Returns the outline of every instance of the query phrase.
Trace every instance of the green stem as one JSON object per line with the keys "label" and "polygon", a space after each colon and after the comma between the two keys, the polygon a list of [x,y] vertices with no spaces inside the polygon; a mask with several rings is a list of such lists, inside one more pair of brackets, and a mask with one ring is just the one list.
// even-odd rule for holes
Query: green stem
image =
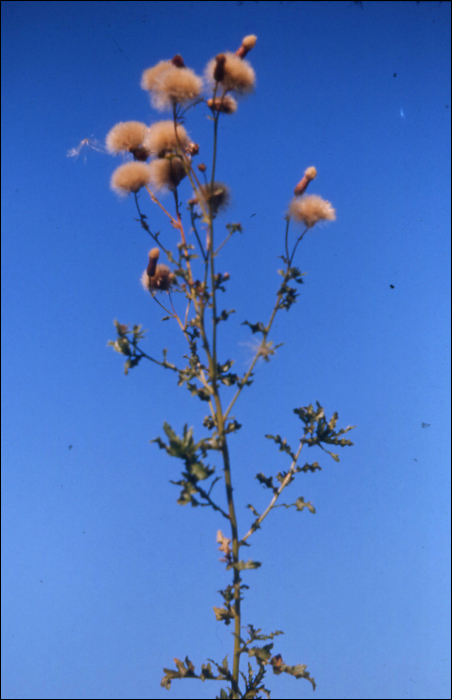
{"label": "green stem", "polygon": [[[254,358],[237,391],[224,415],[225,419],[228,417],[233,406],[237,400],[250,376],[261,354],[259,348]],[[291,255],[289,257],[288,246],[288,232],[290,219],[287,219],[287,223],[285,235],[286,261],[286,267],[285,274],[286,276],[292,264],[296,249],[299,243],[303,238],[308,229],[303,232],[297,240]],[[276,301],[269,321],[263,332],[262,342],[265,342],[269,334],[277,312],[280,308],[280,303],[282,295],[280,289],[278,292]]]}

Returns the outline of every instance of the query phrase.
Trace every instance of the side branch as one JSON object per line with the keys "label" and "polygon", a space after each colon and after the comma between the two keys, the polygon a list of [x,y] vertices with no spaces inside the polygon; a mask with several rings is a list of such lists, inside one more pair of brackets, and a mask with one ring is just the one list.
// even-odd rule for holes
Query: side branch
{"label": "side branch", "polygon": [[277,500],[296,472],[296,466],[303,446],[303,442],[301,442],[292,462],[291,466],[280,486],[274,495],[265,511],[260,515],[248,532],[240,541],[240,546],[244,544],[245,542],[259,526],[273,508]]}

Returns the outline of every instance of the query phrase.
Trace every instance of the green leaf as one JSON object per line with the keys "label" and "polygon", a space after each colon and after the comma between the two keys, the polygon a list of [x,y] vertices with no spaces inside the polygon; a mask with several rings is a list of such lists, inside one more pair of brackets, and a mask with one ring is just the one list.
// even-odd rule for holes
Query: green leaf
{"label": "green leaf", "polygon": [[213,608],[217,621],[223,621],[227,625],[229,625],[231,621],[235,616],[233,609],[230,606],[229,609],[223,608],[219,608],[214,606]]}
{"label": "green leaf", "polygon": [[302,511],[306,506],[310,511],[312,513],[316,512],[314,507],[311,502],[305,503],[303,497],[299,497],[296,502],[292,505],[295,505],[298,511]]}
{"label": "green leaf", "polygon": [[254,324],[251,323],[247,321],[245,321],[240,325],[245,325],[249,326],[252,332],[252,334],[254,334],[258,332],[262,333],[264,335],[266,331],[264,324],[262,322],[258,322]]}
{"label": "green leaf", "polygon": [[238,571],[244,570],[247,569],[255,569],[259,568],[262,564],[259,562],[250,560],[246,562],[240,561],[236,563],[232,563],[227,566],[226,569],[230,569],[233,568]]}
{"label": "green leaf", "polygon": [[258,473],[255,478],[262,484],[268,488],[273,489],[271,490],[275,491],[275,488],[273,484],[273,477],[267,477],[262,473]]}

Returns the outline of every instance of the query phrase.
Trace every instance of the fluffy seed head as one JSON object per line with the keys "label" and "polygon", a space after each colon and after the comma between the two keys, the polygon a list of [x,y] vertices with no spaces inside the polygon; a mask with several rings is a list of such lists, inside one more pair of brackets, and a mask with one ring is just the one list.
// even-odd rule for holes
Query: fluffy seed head
{"label": "fluffy seed head", "polygon": [[153,106],[160,111],[167,109],[171,109],[175,103],[184,104],[194,99],[200,95],[202,88],[202,80],[190,69],[173,63],[176,58],[171,61],[162,61],[152,68],[148,69],[143,73],[141,81],[141,87],[151,92]]}
{"label": "fluffy seed head", "polygon": [[141,284],[146,291],[168,291],[175,280],[175,276],[165,264],[158,264],[156,267],[155,273],[150,277],[147,270],[144,271],[141,278]]}
{"label": "fluffy seed head", "polygon": [[150,175],[149,166],[140,162],[131,162],[119,166],[114,172],[111,179],[111,187],[117,192],[122,195],[126,195],[132,192],[136,193],[144,186],[150,182]]}
{"label": "fluffy seed head", "polygon": [[[249,62],[230,52],[225,52],[209,62],[206,69],[206,79],[212,84],[218,81],[223,87],[225,92],[234,91],[239,94],[250,92],[253,90],[255,83],[255,73]],[[224,64],[221,61],[222,69],[220,72],[218,58],[224,57]]]}
{"label": "fluffy seed head", "polygon": [[170,158],[163,158],[152,161],[149,166],[150,180],[156,189],[161,190],[169,189],[170,190],[174,190],[185,176],[186,172],[181,159],[177,157]]}
{"label": "fluffy seed head", "polygon": [[176,153],[179,149],[178,141],[182,149],[187,148],[190,143],[190,140],[185,129],[182,125],[177,125],[175,130],[173,121],[169,120],[165,120],[152,124],[147,131],[144,141],[144,145],[151,154],[160,158],[164,157],[168,153]]}
{"label": "fluffy seed head", "polygon": [[[140,155],[143,151],[142,145],[148,127],[143,123],[135,121],[121,122],[117,124],[111,129],[106,138],[106,147],[108,152],[116,154],[123,152],[132,152],[138,160],[145,159],[137,157],[136,154]],[[145,156],[148,157],[149,153]]]}
{"label": "fluffy seed head", "polygon": [[199,188],[198,193],[195,197],[195,200],[198,204],[200,198],[205,209],[208,209],[210,204],[212,212],[214,216],[221,210],[226,208],[230,199],[230,192],[225,184],[218,182],[214,182],[212,189],[210,184],[203,185]]}
{"label": "fluffy seed head", "polygon": [[172,65],[170,61],[160,61],[159,63],[152,67],[145,70],[142,75],[140,84],[143,90],[152,91],[156,86],[161,75],[169,69]]}
{"label": "fluffy seed head", "polygon": [[300,198],[294,198],[290,204],[289,209],[289,215],[296,221],[304,223],[309,229],[323,219],[332,221],[336,219],[335,211],[330,202],[327,201],[316,195],[307,195]]}
{"label": "fluffy seed head", "polygon": [[235,99],[231,96],[226,94],[222,97],[211,98],[207,100],[207,104],[212,111],[213,112],[221,112],[227,114],[231,114],[235,112],[237,108],[237,103]]}

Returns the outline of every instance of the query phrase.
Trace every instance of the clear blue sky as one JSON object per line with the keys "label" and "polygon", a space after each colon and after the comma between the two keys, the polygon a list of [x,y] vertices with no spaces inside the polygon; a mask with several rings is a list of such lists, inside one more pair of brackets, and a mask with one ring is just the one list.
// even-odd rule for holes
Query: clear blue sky
{"label": "clear blue sky", "polygon": [[[240,531],[252,522],[247,502],[262,511],[269,496],[253,477],[259,470],[271,475],[289,466],[264,434],[279,433],[295,445],[302,426],[291,410],[319,399],[329,415],[338,410],[340,425],[357,425],[339,464],[312,452],[324,471],[301,475],[288,491],[286,502],[301,496],[314,503],[317,513],[274,510],[246,553],[264,564],[244,577],[251,587],[244,603],[244,623],[284,632],[274,646],[288,664],[305,663],[317,682],[316,698],[449,698],[450,302],[450,3],[442,2],[324,2],[31,2],[2,3],[3,63],[3,523],[2,698],[213,698],[221,684],[176,680],[169,693],[160,686],[163,667],[188,654],[198,669],[207,657],[220,661],[232,648],[231,628],[215,622],[212,606],[222,604],[217,591],[229,583],[214,537],[223,520],[210,510],[177,506],[179,463],[150,443],[168,420],[178,432],[187,421],[201,438],[205,406],[176,385],[173,375],[145,362],[125,377],[122,358],[106,345],[115,336],[113,319],[150,329],[142,348],[157,356],[166,346],[175,360],[186,351],[176,327],[160,322],[162,313],[138,283],[152,242],[136,221],[133,200],[119,201],[108,185],[118,160],[90,149],[76,160],[65,155],[84,138],[103,140],[113,124],[123,120],[159,121],[139,83],[142,70],[179,52],[199,75],[215,53],[236,49],[247,33],[259,39],[249,58],[258,76],[255,94],[242,101],[236,114],[221,121],[217,176],[232,188],[232,205],[217,225],[240,221],[245,231],[225,247],[220,269],[231,274],[225,305],[236,310],[219,336],[224,358],[232,357],[243,374],[251,357],[249,330],[241,322],[268,319],[279,279],[286,207],[306,166],[315,165],[319,173],[310,190],[333,202],[338,221],[313,230],[300,245],[296,262],[307,275],[297,305],[277,320],[270,340],[284,344],[270,364],[260,363],[254,384],[243,395],[234,412],[243,429],[230,440]],[[211,124],[202,106],[189,114],[186,127],[209,163]],[[268,684],[275,698],[312,697],[310,683],[268,673]],[[170,242],[176,233],[142,197],[150,222]]]}

